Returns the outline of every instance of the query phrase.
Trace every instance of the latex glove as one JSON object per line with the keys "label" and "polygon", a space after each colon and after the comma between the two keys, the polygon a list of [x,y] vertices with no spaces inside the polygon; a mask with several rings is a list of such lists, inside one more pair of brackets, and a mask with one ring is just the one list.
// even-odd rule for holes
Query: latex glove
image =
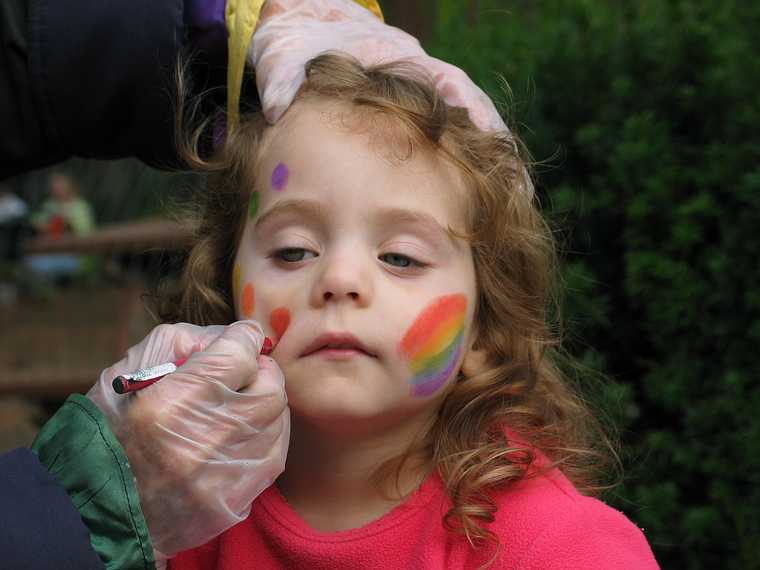
{"label": "latex glove", "polygon": [[429,72],[445,102],[452,106],[465,107],[473,123],[483,131],[501,131],[508,130],[490,98],[459,68],[427,55],[416,38],[399,29],[386,25],[370,12],[351,0],[267,0],[262,10],[248,53],[248,60],[256,71],[257,86],[265,116],[270,123],[276,122],[292,102],[305,77],[305,63],[325,51],[338,51],[348,53],[366,66],[400,60],[412,62]]}
{"label": "latex glove", "polygon": [[[162,325],[157,327],[140,343],[129,350],[125,359],[103,371],[98,382],[87,395],[102,410],[126,452],[136,482],[142,508],[159,562],[183,550],[201,545],[247,517],[253,500],[283,471],[289,439],[290,423],[282,372],[272,358],[259,355],[264,337],[261,327],[254,321],[241,321],[228,326]],[[132,394],[116,395],[111,383],[116,376],[188,356],[187,362],[159,382]]]}

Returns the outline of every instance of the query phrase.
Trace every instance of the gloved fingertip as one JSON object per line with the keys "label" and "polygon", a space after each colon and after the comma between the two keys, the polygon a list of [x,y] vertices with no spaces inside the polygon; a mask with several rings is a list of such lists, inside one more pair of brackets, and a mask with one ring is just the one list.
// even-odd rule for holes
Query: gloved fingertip
{"label": "gloved fingertip", "polygon": [[260,323],[253,319],[241,319],[234,322],[229,326],[245,326],[254,328],[258,330],[261,329]]}
{"label": "gloved fingertip", "polygon": [[283,113],[283,111],[278,109],[266,115],[267,121],[270,125],[273,125],[277,123],[281,117]]}
{"label": "gloved fingertip", "polygon": [[282,75],[281,79],[268,85],[261,97],[264,115],[268,122],[273,125],[280,120],[290,107],[294,100],[305,79],[305,72],[301,69],[288,72],[281,70]]}
{"label": "gloved fingertip", "polygon": [[259,355],[256,360],[258,369],[259,379],[266,378],[275,381],[275,383],[283,389],[283,394],[285,397],[286,402],[288,397],[284,393],[284,377],[275,360],[268,356]]}
{"label": "gloved fingertip", "polygon": [[264,355],[260,354],[257,358],[257,366],[259,371],[271,368],[272,364],[275,361],[271,357]]}
{"label": "gloved fingertip", "polygon": [[245,332],[253,336],[257,347],[257,351],[260,352],[265,337],[263,329],[261,325],[258,321],[247,319],[236,321],[227,327],[240,327],[247,331]]}
{"label": "gloved fingertip", "polygon": [[285,107],[280,105],[272,105],[264,108],[263,110],[265,118],[270,125],[274,125],[281,117],[284,113]]}

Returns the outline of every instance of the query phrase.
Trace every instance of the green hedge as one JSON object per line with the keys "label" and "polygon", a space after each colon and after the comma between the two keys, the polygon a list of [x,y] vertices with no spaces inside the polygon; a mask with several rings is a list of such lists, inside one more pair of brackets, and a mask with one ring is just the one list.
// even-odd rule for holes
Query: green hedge
{"label": "green hedge", "polygon": [[[426,46],[433,54],[461,66],[504,106],[536,160],[540,195],[546,211],[566,233],[566,280],[569,294],[563,311],[573,333],[568,345],[576,355],[614,378],[600,400],[623,429],[627,481],[607,500],[626,512],[644,530],[663,568],[745,570],[760,566],[760,242],[760,3],[739,1],[517,2],[442,0],[437,5],[435,30]],[[506,95],[499,76],[509,83],[512,94]]]}

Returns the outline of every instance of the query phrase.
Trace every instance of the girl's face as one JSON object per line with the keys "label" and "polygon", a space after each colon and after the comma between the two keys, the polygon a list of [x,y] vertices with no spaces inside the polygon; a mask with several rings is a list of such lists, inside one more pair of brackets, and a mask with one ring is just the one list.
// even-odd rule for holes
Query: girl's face
{"label": "girl's face", "polygon": [[418,149],[411,160],[394,160],[394,131],[370,137],[365,131],[347,129],[336,116],[352,117],[352,108],[325,101],[298,102],[280,123],[268,132],[257,169],[257,187],[251,197],[248,218],[236,256],[233,279],[237,317],[257,319],[277,344],[272,354],[284,372],[289,403],[296,418],[309,423],[358,431],[385,429],[416,419],[422,425],[435,413],[470,349],[476,294],[476,278],[469,244],[448,234],[446,228],[465,230],[465,189],[456,170],[431,152]]}

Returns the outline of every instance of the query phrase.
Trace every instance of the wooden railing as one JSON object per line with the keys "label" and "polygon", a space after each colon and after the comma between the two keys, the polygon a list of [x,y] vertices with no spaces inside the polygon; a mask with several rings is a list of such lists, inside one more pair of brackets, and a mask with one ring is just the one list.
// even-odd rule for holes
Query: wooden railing
{"label": "wooden railing", "polygon": [[99,254],[118,253],[141,253],[150,249],[172,250],[184,248],[189,242],[191,235],[191,229],[171,221],[160,219],[151,219],[105,226],[94,232],[83,235],[64,235],[57,237],[37,237],[26,243],[24,249],[26,254],[41,253],[95,253]]}
{"label": "wooden railing", "polygon": [[[84,392],[96,381],[101,370],[122,358],[129,347],[139,342],[155,324],[141,298],[145,289],[144,282],[131,278],[120,284],[110,284],[96,280],[92,283],[76,283],[66,288],[59,288],[46,296],[28,297],[22,291],[16,304],[0,306],[0,396],[17,395],[38,398],[60,399],[73,392]],[[192,235],[188,228],[163,220],[148,220],[105,227],[85,236],[62,236],[56,239],[37,238],[24,245],[24,253],[73,253],[106,256],[142,255],[149,251],[156,253],[184,249]]]}

